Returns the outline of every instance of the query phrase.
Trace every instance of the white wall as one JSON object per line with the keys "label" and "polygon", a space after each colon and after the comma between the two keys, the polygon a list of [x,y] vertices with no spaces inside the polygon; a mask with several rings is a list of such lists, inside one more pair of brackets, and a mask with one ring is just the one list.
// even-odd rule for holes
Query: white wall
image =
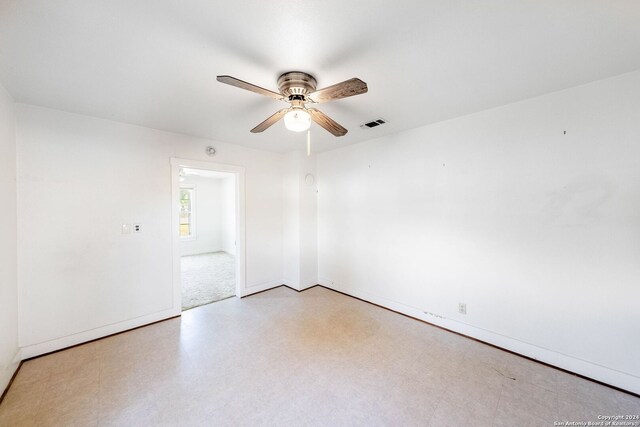
{"label": "white wall", "polygon": [[220,187],[221,193],[220,205],[221,211],[221,232],[220,239],[221,241],[220,250],[228,253],[234,255],[236,254],[236,222],[235,199],[235,191],[236,187],[235,180],[235,175],[227,178],[222,179]]}
{"label": "white wall", "polygon": [[221,251],[235,255],[235,176],[231,175],[225,178],[217,178],[193,176],[186,176],[180,185],[195,188],[195,238],[180,240],[181,256],[186,256]]}
{"label": "white wall", "polygon": [[[300,220],[299,224],[300,252],[300,287],[304,288],[316,285],[318,283],[317,256],[317,237],[318,233],[317,222],[317,204],[316,159],[315,155],[308,156],[303,152],[299,152],[300,165],[298,178],[299,188],[299,210]],[[305,177],[310,174],[314,182],[306,182]]]}
{"label": "white wall", "polygon": [[[18,166],[18,264],[20,295],[20,344],[27,357],[179,313],[180,305],[172,293],[171,158],[175,157],[244,166],[246,170],[246,294],[280,284],[282,276],[282,155],[104,120],[21,104],[17,110],[18,124],[17,144]],[[121,223],[143,223],[143,233],[121,235]],[[212,158],[205,155],[206,145],[215,145],[219,155]]]}
{"label": "white wall", "polygon": [[16,152],[14,103],[11,97],[0,84],[0,198],[1,202],[0,219],[0,271],[0,395],[4,390],[18,366],[20,359],[18,344],[18,298],[17,275],[16,194]]}
{"label": "white wall", "polygon": [[[640,207],[640,72],[633,73],[320,154],[318,158],[319,192],[319,274],[322,283],[421,318],[638,393],[640,389]],[[457,314],[458,301],[467,304],[468,315]],[[445,317],[440,319],[422,312],[429,312]]]}
{"label": "white wall", "polygon": [[299,183],[300,170],[299,155],[296,151],[285,154],[283,173],[283,276],[284,284],[294,288],[299,289],[300,285],[300,225],[299,202],[300,204]]}
{"label": "white wall", "polygon": [[317,284],[318,279],[317,270],[317,188],[315,182],[307,184],[304,177],[311,173],[315,181],[316,165],[316,155],[308,156],[303,151],[295,151],[286,154],[283,181],[284,206],[283,210],[284,232],[284,284],[300,290]]}

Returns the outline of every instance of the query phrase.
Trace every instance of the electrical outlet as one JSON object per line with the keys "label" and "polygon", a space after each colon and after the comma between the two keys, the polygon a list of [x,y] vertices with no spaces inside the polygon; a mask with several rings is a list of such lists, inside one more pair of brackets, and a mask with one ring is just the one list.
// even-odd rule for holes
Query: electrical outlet
{"label": "electrical outlet", "polygon": [[466,303],[459,303],[458,306],[458,310],[460,314],[462,314],[466,315],[467,313]]}
{"label": "electrical outlet", "polygon": [[137,223],[133,224],[133,232],[136,233],[141,233],[142,231],[142,225],[140,223]]}

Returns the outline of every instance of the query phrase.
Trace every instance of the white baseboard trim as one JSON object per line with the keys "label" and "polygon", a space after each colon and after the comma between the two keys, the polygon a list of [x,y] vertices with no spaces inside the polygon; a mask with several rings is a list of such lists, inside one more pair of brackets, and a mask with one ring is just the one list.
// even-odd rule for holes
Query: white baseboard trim
{"label": "white baseboard trim", "polygon": [[313,279],[308,279],[304,281],[303,282],[298,289],[298,290],[302,291],[309,288],[316,286],[319,283],[317,279],[315,278]]}
{"label": "white baseboard trim", "polygon": [[18,348],[11,361],[4,367],[0,373],[0,395],[1,397],[6,390],[19,366],[22,359],[21,350]]}
{"label": "white baseboard trim", "polygon": [[299,286],[297,284],[293,284],[296,282],[295,281],[287,278],[284,278],[281,283],[283,285],[296,290],[299,290]]}
{"label": "white baseboard trim", "polygon": [[282,284],[290,288],[298,291],[302,291],[317,285],[317,280],[309,281],[305,282],[305,284],[293,285],[291,281],[284,280]]}
{"label": "white baseboard trim", "polygon": [[245,288],[241,297],[245,297],[259,292],[283,285],[283,283],[280,279],[275,281],[272,281],[254,285]]}
{"label": "white baseboard trim", "polygon": [[167,310],[104,326],[44,342],[25,346],[21,348],[23,360],[38,356],[55,351],[104,337],[159,321],[168,319],[182,314],[180,308],[173,308]]}
{"label": "white baseboard trim", "polygon": [[440,327],[481,341],[574,373],[640,395],[640,378],[632,374],[623,372],[596,364],[547,349],[490,331],[444,318],[430,316],[415,308],[361,291],[344,289],[331,280],[321,278],[319,284],[325,287],[381,306]]}

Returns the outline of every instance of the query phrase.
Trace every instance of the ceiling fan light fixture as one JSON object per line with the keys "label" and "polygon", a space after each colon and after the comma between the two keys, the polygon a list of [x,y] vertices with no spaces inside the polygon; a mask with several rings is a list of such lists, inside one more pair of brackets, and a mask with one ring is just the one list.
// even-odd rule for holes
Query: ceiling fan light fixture
{"label": "ceiling fan light fixture", "polygon": [[300,108],[295,108],[285,114],[284,119],[285,126],[288,130],[296,132],[302,132],[308,130],[311,122],[311,118],[309,114],[304,109]]}
{"label": "ceiling fan light fixture", "polygon": [[305,103],[323,103],[366,93],[368,88],[365,82],[355,77],[337,84],[316,91],[316,81],[314,77],[306,73],[297,71],[283,73],[278,79],[279,93],[266,89],[227,75],[220,75],[216,77],[219,82],[279,100],[287,102],[292,105],[288,108],[283,108],[273,114],[252,129],[250,133],[260,133],[266,130],[283,118],[287,129],[296,132],[302,132],[309,129],[311,120],[338,138],[347,134],[348,130],[316,108],[306,108]]}

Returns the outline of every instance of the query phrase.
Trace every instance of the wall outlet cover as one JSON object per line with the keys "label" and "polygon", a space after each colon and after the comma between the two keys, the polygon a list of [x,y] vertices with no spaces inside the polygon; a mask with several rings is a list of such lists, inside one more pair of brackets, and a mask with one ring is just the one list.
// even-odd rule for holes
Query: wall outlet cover
{"label": "wall outlet cover", "polygon": [[465,314],[466,316],[467,312],[466,303],[459,303],[458,308],[458,310],[460,314]]}

